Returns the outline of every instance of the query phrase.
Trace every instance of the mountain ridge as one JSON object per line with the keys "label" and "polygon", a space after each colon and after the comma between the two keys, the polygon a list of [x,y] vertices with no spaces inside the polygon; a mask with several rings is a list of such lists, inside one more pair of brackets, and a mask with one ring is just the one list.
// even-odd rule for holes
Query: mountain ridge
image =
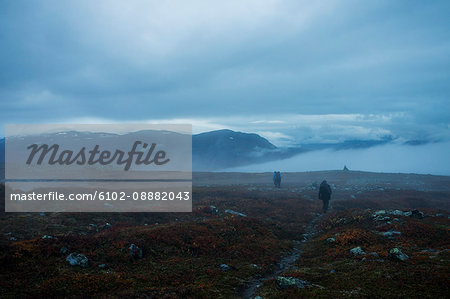
{"label": "mountain ridge", "polygon": [[[220,130],[210,131],[192,135],[192,159],[194,171],[216,171],[229,168],[248,165],[289,158],[295,155],[307,152],[329,149],[336,150],[356,149],[367,148],[387,144],[396,140],[390,136],[377,140],[346,140],[342,142],[332,143],[316,143],[306,144],[290,147],[277,147],[265,138],[255,133],[248,133],[230,130],[229,128]],[[113,133],[69,131],[50,133],[43,134],[47,137],[52,135],[64,138],[86,138],[90,139],[118,135]],[[5,138],[0,138],[0,163],[5,163]],[[138,136],[142,138],[151,134],[151,130],[143,130],[141,131],[126,133],[130,136]],[[428,142],[422,141],[420,142],[404,142],[403,144],[410,146],[414,146],[426,144]]]}

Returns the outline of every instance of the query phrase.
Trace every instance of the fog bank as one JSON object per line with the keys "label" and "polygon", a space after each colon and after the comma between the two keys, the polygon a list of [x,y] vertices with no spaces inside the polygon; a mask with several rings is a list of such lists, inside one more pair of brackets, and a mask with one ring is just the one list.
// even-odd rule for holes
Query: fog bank
{"label": "fog bank", "polygon": [[386,145],[363,149],[340,150],[340,151],[329,150],[317,151],[301,154],[288,159],[241,167],[227,169],[224,171],[255,172],[262,172],[278,170],[284,172],[335,170],[343,169],[345,164],[350,170],[355,170],[375,172],[432,174],[437,175],[450,175],[450,142],[444,142],[442,143],[434,143],[416,146],[404,145]]}

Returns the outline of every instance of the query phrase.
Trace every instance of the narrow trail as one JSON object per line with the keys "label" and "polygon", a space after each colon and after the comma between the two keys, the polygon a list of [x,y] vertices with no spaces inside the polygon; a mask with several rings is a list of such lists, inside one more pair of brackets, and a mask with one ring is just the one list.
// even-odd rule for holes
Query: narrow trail
{"label": "narrow trail", "polygon": [[263,277],[255,278],[249,281],[245,286],[239,293],[240,298],[250,299],[253,297],[260,287],[263,286],[266,281],[275,278],[284,272],[292,268],[293,264],[299,259],[302,252],[303,246],[307,241],[317,233],[316,228],[316,222],[321,218],[322,214],[315,217],[308,225],[304,234],[303,235],[304,239],[300,242],[296,242],[293,249],[290,254],[282,258],[278,265],[278,269],[265,274]]}

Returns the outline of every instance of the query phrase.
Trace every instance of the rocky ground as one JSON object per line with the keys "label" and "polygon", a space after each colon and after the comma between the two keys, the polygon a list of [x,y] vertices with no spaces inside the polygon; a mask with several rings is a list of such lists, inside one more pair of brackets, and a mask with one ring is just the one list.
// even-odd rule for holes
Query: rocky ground
{"label": "rocky ground", "polygon": [[[353,192],[376,191],[382,191],[386,189],[399,191],[404,190],[429,191],[450,191],[450,176],[440,176],[417,174],[375,173],[358,171],[346,171],[327,171],[299,172],[281,173],[282,179],[282,185],[291,188],[296,191],[310,190],[314,183],[319,183],[325,179],[331,183],[335,190]],[[196,186],[219,186],[224,185],[229,186],[236,185],[269,187],[273,184],[268,184],[272,179],[272,173],[253,173],[209,172],[195,172],[193,175],[193,184]]]}
{"label": "rocky ground", "polygon": [[332,212],[321,218],[317,225],[317,235],[305,244],[302,254],[293,267],[273,279],[266,282],[256,293],[263,298],[295,298],[304,297],[341,298],[345,297],[384,298],[390,297],[411,298],[446,298],[449,291],[449,273],[450,241],[448,215],[431,211],[424,212],[417,210],[409,211],[393,210],[351,209],[338,212]]}
{"label": "rocky ground", "polygon": [[[69,297],[92,296],[168,298],[219,298],[260,297],[264,298],[339,297],[370,297],[445,298],[448,293],[450,234],[448,177],[404,175],[403,184],[400,175],[393,175],[396,179],[382,179],[383,175],[342,172],[325,177],[334,187],[332,210],[324,215],[320,215],[321,203],[316,198],[315,182],[319,182],[325,173],[285,174],[281,189],[273,188],[269,179],[261,174],[241,175],[240,185],[229,181],[238,179],[229,174],[194,175],[193,213],[16,213],[0,214],[0,261],[1,269],[0,286],[2,297]],[[419,187],[407,189],[409,184],[421,182],[425,183]]]}

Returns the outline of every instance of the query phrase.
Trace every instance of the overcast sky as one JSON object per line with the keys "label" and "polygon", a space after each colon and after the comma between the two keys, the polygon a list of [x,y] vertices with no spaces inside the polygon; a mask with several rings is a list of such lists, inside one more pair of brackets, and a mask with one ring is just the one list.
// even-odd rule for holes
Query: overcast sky
{"label": "overcast sky", "polygon": [[259,133],[278,145],[351,139],[371,139],[391,135],[402,140],[450,140],[450,1],[241,1],[27,1],[0,1],[0,126],[10,123],[26,123],[185,122],[193,124],[195,132],[224,128]]}

